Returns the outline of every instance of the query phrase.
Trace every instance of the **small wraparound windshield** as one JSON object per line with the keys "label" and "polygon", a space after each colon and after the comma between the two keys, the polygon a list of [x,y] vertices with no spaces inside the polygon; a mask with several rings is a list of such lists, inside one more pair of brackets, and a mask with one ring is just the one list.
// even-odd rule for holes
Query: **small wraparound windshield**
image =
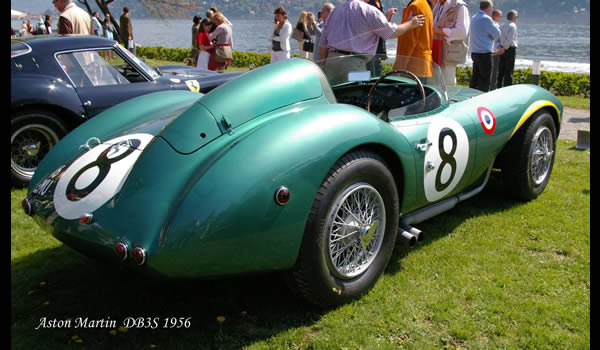
{"label": "small wraparound windshield", "polygon": [[397,117],[403,117],[420,114],[434,110],[448,102],[448,95],[442,72],[439,66],[434,62],[415,57],[376,55],[347,55],[343,56],[334,56],[317,62],[325,74],[338,102],[350,104],[366,109],[381,118],[386,120]]}

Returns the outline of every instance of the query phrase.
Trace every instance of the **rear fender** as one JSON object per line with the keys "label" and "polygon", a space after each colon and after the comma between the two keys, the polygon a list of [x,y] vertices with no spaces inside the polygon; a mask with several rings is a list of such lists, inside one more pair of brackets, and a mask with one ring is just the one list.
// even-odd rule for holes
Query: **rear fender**
{"label": "rear fender", "polygon": [[[96,137],[103,141],[116,137],[134,129],[138,132],[146,125],[145,132],[157,135],[165,125],[187,109],[203,95],[189,91],[165,91],[145,95],[119,104],[101,113],[75,129],[65,136],[44,158],[37,168],[30,183],[30,189],[34,188],[40,180],[46,177],[60,166],[67,163],[80,153],[79,147],[92,137]],[[149,124],[153,121],[158,121],[153,129]]]}
{"label": "rear fender", "polygon": [[25,109],[38,107],[45,108],[48,106],[57,110],[68,110],[69,114],[61,115],[62,121],[69,125],[77,125],[88,119],[88,117],[80,99],[74,88],[66,81],[49,76],[42,76],[38,75],[32,76],[26,75],[22,75],[11,79],[11,114],[14,115],[15,113]]}
{"label": "rear fender", "polygon": [[[154,268],[168,275],[182,273],[187,277],[243,273],[251,271],[285,269],[295,264],[306,222],[316,194],[327,174],[337,160],[350,150],[362,147],[385,149],[398,158],[397,163],[415,164],[407,140],[391,126],[361,109],[347,105],[316,104],[311,107],[293,106],[261,117],[216,140],[188,157],[190,161],[200,160],[187,184],[183,186],[162,231],[158,254],[148,261]],[[274,196],[280,186],[286,186],[292,195],[287,205],[282,206],[275,203]],[[403,186],[410,193],[414,188],[414,177],[405,176]]]}

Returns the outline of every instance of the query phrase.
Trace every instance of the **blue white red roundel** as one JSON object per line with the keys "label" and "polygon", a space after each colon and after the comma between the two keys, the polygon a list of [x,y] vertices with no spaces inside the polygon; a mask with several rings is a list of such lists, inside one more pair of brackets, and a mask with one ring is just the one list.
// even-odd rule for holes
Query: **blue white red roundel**
{"label": "blue white red roundel", "polygon": [[477,110],[478,114],[483,130],[486,134],[491,135],[494,131],[496,127],[496,120],[492,112],[488,109],[484,107],[479,107]]}

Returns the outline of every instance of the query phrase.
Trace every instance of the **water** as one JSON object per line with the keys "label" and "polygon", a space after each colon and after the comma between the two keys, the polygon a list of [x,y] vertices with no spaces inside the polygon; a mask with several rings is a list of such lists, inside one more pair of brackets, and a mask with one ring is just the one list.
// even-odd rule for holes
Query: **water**
{"label": "water", "polygon": [[[519,46],[517,53],[516,68],[530,67],[534,60],[542,61],[542,70],[549,71],[557,71],[590,74],[590,25],[576,24],[536,24],[518,23]],[[132,19],[135,41],[141,46],[159,46],[175,48],[191,48],[191,31],[192,21],[179,19],[165,21],[158,19],[137,19]],[[270,42],[270,33],[272,26],[272,19],[242,19],[230,18],[233,25],[233,34],[234,50],[258,52],[267,52]],[[397,42],[395,38],[387,41],[388,53],[394,56]],[[297,43],[292,40],[292,53],[299,53]],[[20,21],[13,20],[11,25],[16,29],[20,28]],[[294,24],[297,18],[290,18],[290,22]]]}

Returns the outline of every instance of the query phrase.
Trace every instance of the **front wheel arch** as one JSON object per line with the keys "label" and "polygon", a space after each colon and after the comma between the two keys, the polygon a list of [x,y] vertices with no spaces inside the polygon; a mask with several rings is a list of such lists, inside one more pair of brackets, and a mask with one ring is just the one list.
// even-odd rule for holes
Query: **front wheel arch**
{"label": "front wheel arch", "polygon": [[540,109],[533,114],[515,134],[501,154],[502,172],[503,181],[508,192],[516,199],[523,201],[527,201],[537,198],[544,190],[551,176],[556,150],[556,142],[558,135],[555,121],[551,113],[546,109]]}

